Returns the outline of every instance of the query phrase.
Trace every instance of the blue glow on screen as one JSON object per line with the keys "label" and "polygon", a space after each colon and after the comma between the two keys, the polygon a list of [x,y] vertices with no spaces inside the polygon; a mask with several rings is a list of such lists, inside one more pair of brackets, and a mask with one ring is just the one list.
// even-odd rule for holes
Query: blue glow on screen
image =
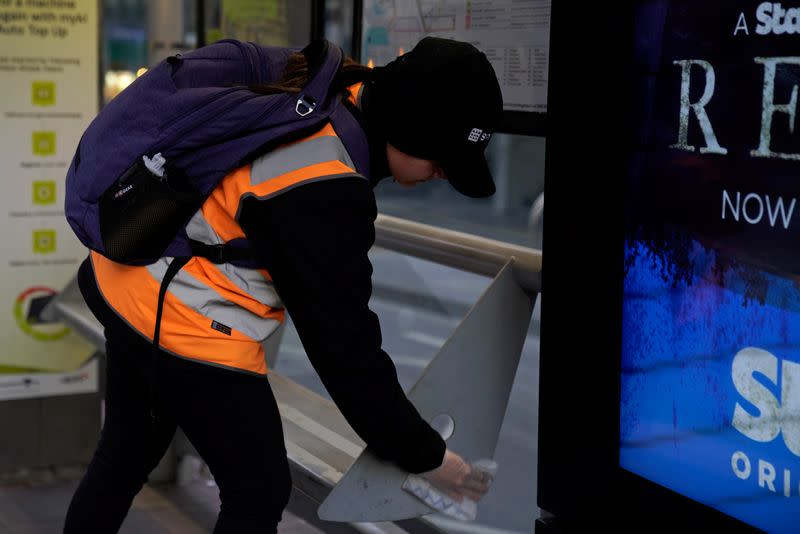
{"label": "blue glow on screen", "polygon": [[[795,364],[800,362],[800,281],[781,277],[739,264],[722,262],[713,251],[689,239],[688,250],[628,240],[625,253],[626,267],[624,282],[621,394],[621,467],[770,533],[800,532],[800,420],[800,381],[793,385]],[[736,405],[754,421],[749,430],[766,438],[780,428],[773,440],[755,441],[733,426]],[[777,372],[775,381],[747,367],[756,360]],[[766,420],[757,405],[778,405],[778,417]],[[734,382],[734,358],[743,350],[738,360],[739,390]],[[746,383],[750,389],[745,398],[740,385]],[[786,443],[794,443],[795,453]]]}

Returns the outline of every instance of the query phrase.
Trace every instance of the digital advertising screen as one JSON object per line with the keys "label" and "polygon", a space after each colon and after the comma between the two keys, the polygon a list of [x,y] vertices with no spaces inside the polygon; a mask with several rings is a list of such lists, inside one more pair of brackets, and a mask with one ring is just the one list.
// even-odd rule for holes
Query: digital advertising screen
{"label": "digital advertising screen", "polygon": [[624,266],[622,318],[619,467],[769,533],[800,532],[800,223],[800,132],[797,122],[800,75],[800,2],[790,2],[666,0],[637,2],[635,11],[633,96],[630,103],[634,143],[625,176]]}

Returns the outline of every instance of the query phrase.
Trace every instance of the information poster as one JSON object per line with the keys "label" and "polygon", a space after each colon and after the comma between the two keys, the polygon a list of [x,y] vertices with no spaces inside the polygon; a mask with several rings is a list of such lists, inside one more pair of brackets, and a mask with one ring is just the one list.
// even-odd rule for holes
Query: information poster
{"label": "information poster", "polygon": [[[64,215],[65,175],[82,133],[98,111],[98,0],[0,0],[0,84],[3,94],[0,104],[0,210],[2,244],[0,261],[0,399],[18,397],[28,391],[49,395],[47,384],[58,383],[59,394],[69,383],[80,389],[93,380],[90,372],[76,372],[94,351],[64,324],[47,321],[41,312],[50,301],[73,277],[87,252],[69,228]],[[73,377],[59,378],[59,372],[73,372]],[[39,380],[34,374],[19,373],[43,372]]]}
{"label": "information poster", "polygon": [[495,69],[502,90],[505,110],[545,113],[547,105],[547,83],[549,54],[550,0],[364,0],[362,62],[376,66],[383,65],[412,48],[422,38],[429,35],[469,42],[485,53]]}
{"label": "information poster", "polygon": [[800,328],[800,131],[797,126],[800,78],[800,5],[755,1],[723,2],[691,0],[655,0],[637,2],[631,140],[620,140],[620,150],[634,144],[626,179],[624,273],[621,364],[620,465],[625,469],[770,533],[797,533],[800,523]]}

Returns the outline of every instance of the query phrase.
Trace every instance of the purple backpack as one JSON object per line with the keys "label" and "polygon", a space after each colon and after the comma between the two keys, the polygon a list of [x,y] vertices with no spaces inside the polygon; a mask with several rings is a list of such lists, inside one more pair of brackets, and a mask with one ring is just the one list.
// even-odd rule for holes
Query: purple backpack
{"label": "purple backpack", "polygon": [[284,93],[265,95],[248,89],[247,85],[272,83],[279,78],[290,55],[298,50],[263,46],[231,40],[224,40],[180,56],[167,58],[135,81],[104,108],[84,132],[67,174],[65,211],[69,223],[83,244],[115,261],[135,265],[149,264],[161,257],[204,256],[218,262],[247,263],[246,242],[212,246],[189,241],[184,227],[224,175],[280,144],[313,133],[330,119],[360,173],[368,177],[368,148],[362,129],[338,96],[328,93],[343,61],[341,48],[319,39],[302,50],[309,62],[310,80],[300,94]]}

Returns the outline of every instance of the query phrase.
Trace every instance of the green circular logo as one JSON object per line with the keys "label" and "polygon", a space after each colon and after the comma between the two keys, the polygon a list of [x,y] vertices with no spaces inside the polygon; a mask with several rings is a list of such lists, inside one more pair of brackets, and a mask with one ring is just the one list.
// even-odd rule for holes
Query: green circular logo
{"label": "green circular logo", "polygon": [[40,320],[39,314],[46,304],[56,295],[56,291],[50,288],[42,286],[35,286],[27,289],[16,298],[13,310],[14,317],[21,330],[35,339],[42,341],[57,341],[70,333],[70,329],[61,323],[47,323]]}

